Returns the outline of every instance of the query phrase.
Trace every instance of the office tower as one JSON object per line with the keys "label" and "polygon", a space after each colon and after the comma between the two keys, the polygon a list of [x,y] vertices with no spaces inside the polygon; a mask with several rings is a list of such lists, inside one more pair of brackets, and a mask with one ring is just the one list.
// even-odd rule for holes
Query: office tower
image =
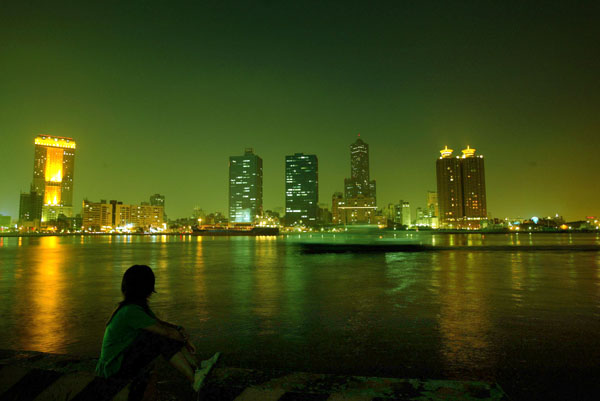
{"label": "office tower", "polygon": [[436,166],[437,186],[440,224],[442,228],[457,228],[461,226],[463,216],[462,197],[462,177],[460,169],[460,158],[451,156],[453,151],[447,147],[440,151],[441,155],[436,162]]}
{"label": "office tower", "polygon": [[72,218],[74,161],[76,145],[75,141],[71,138],[42,135],[38,135],[35,139],[33,190],[43,196],[42,212],[41,221],[55,220],[61,214]]}
{"label": "office tower", "polygon": [[369,145],[365,143],[362,139],[358,138],[355,142],[350,145],[351,157],[351,177],[345,179],[345,199],[362,197],[365,198],[372,198],[373,207],[375,205],[376,195],[376,180],[370,180],[369,163]]}
{"label": "office tower", "polygon": [[246,148],[244,156],[231,156],[229,159],[229,221],[233,223],[252,223],[262,214],[263,208],[263,161],[259,156],[255,155],[252,148]]}
{"label": "office tower", "polygon": [[461,175],[463,191],[463,213],[465,225],[470,227],[479,228],[479,220],[487,219],[487,210],[484,163],[483,156],[474,154],[476,150],[468,147],[462,151],[463,155],[460,160],[461,166]]}
{"label": "office tower", "polygon": [[150,205],[153,206],[161,206],[163,209],[163,221],[167,222],[167,218],[165,208],[165,195],[155,194],[150,196]]}
{"label": "office tower", "polygon": [[298,224],[309,225],[313,225],[317,222],[318,214],[318,161],[316,155],[305,155],[301,153],[297,153],[293,155],[286,156],[285,179],[285,219],[287,225],[294,225]]}

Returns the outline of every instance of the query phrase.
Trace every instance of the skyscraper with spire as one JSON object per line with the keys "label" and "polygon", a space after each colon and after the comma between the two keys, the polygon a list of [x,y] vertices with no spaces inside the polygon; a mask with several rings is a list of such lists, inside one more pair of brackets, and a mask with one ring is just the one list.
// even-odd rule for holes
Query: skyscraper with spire
{"label": "skyscraper with spire", "polygon": [[351,177],[345,179],[345,195],[346,199],[362,197],[367,198],[373,198],[375,205],[376,193],[376,180],[370,180],[369,161],[369,145],[366,143],[359,137],[355,142],[350,145],[351,159]]}
{"label": "skyscraper with spire", "polygon": [[376,198],[376,181],[370,179],[369,164],[369,145],[359,137],[355,142],[350,145],[351,167],[351,177],[344,180],[344,185],[345,205],[338,207],[340,216],[339,222],[345,224],[375,224]]}

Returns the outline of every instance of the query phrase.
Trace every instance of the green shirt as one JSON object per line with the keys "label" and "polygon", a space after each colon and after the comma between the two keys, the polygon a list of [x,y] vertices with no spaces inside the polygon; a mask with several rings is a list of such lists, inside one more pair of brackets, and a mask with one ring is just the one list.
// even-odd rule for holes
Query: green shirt
{"label": "green shirt", "polygon": [[131,345],[142,329],[153,325],[157,323],[156,317],[151,311],[149,315],[141,306],[134,304],[128,304],[119,309],[105,329],[100,358],[96,367],[96,374],[103,377],[109,377],[117,373],[120,369],[124,353],[127,347]]}

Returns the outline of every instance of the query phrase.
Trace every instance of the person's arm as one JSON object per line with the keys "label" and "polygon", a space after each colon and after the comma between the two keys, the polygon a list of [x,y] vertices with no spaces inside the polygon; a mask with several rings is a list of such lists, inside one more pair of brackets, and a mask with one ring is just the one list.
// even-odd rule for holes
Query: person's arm
{"label": "person's arm", "polygon": [[144,328],[142,329],[147,330],[153,333],[179,341],[186,342],[186,338],[176,328],[167,326],[158,322],[150,326]]}

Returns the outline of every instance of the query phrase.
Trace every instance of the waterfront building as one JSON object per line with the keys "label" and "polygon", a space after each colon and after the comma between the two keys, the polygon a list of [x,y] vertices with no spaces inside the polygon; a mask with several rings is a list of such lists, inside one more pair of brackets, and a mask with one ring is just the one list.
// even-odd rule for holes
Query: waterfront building
{"label": "waterfront building", "polygon": [[345,206],[340,209],[344,212],[339,214],[340,220],[345,224],[376,224],[374,218],[374,212],[376,209],[376,181],[370,179],[369,162],[369,145],[359,138],[350,145],[351,167],[351,177],[345,179],[344,184]]}
{"label": "waterfront building", "polygon": [[364,198],[371,198],[376,199],[376,180],[370,180],[369,157],[369,145],[359,138],[350,145],[351,159],[351,177],[345,179],[345,198],[347,199],[356,198],[360,196]]}
{"label": "waterfront building", "polygon": [[83,203],[82,230],[87,231],[111,231],[115,229],[133,231],[139,229],[146,231],[164,229],[163,211],[163,206],[154,206],[149,204],[133,205],[124,204],[120,201],[112,200],[108,202],[104,199],[99,202],[91,202],[86,199]]}
{"label": "waterfront building", "polygon": [[61,214],[67,217],[72,217],[74,164],[76,144],[72,138],[43,135],[38,135],[35,139],[34,168],[32,189],[43,197],[41,217],[42,222],[54,220]]}
{"label": "waterfront building", "polygon": [[318,160],[316,155],[305,155],[302,153],[297,153],[293,155],[286,156],[285,177],[285,219],[286,225],[312,225],[316,224],[318,217]]}
{"label": "waterfront building", "polygon": [[263,161],[259,156],[255,155],[252,148],[246,148],[243,156],[230,156],[229,161],[229,221],[233,223],[252,223],[263,213]]}
{"label": "waterfront building", "polygon": [[460,160],[461,164],[461,173],[464,223],[463,226],[473,228],[478,228],[481,220],[487,219],[487,206],[485,180],[484,160],[482,155],[475,155],[476,150],[468,147],[462,151],[463,155]]}
{"label": "waterfront building", "polygon": [[345,205],[337,207],[339,218],[339,224],[379,224],[380,220],[376,214],[375,199],[361,195],[351,198],[345,199]]}
{"label": "waterfront building", "polygon": [[437,188],[441,228],[456,228],[460,227],[463,217],[462,182],[462,176],[460,168],[460,158],[452,156],[453,150],[446,147],[440,151],[441,155],[436,162],[436,166]]}
{"label": "waterfront building", "polygon": [[484,163],[482,155],[475,155],[475,149],[468,147],[462,151],[463,157],[452,157],[453,150],[446,147],[440,151],[441,155],[436,162],[436,169],[439,212],[439,228],[479,228],[481,220],[487,219],[487,210]]}

